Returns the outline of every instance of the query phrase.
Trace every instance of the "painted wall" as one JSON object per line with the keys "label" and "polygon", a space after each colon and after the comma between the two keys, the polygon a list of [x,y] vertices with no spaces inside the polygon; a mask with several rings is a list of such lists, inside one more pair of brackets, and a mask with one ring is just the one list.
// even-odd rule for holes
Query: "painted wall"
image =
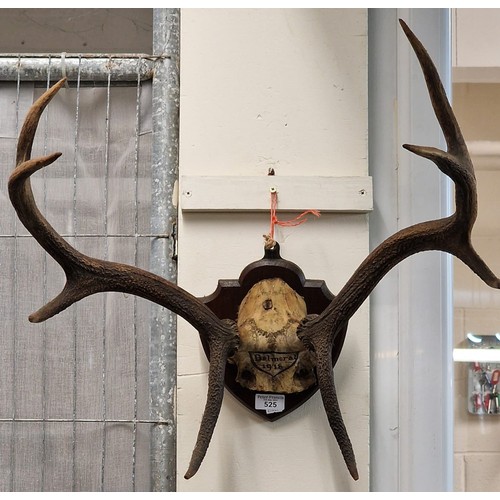
{"label": "painted wall", "polygon": [[[473,241],[478,252],[496,274],[500,274],[500,230],[498,192],[500,184],[500,159],[493,146],[500,144],[500,83],[478,84],[462,83],[454,86],[454,105],[465,137],[473,153],[482,144],[492,148],[492,155],[471,155],[475,165],[478,188],[478,217],[473,233]],[[478,416],[468,413],[468,363],[455,363],[455,491],[500,491],[500,474],[496,465],[500,457],[500,446],[497,438],[500,421],[499,416]],[[470,332],[478,334],[493,335],[500,330],[500,292],[485,285],[465,266],[455,259],[454,302],[455,330],[455,344],[459,343]]]}
{"label": "painted wall", "polygon": [[[456,9],[454,13],[455,44],[453,104],[476,169],[478,188],[478,217],[473,233],[473,241],[477,249],[489,266],[496,274],[500,274],[500,222],[498,218],[498,187],[500,183],[500,61],[497,54],[500,41],[497,27],[500,17],[500,9]],[[500,491],[500,473],[497,466],[500,456],[498,436],[500,416],[475,416],[468,412],[467,363],[455,363],[455,441],[455,491]],[[463,340],[468,332],[487,335],[492,335],[500,330],[500,292],[485,285],[459,261],[455,260],[454,301],[455,333],[455,344]]]}
{"label": "painted wall", "polygon": [[[367,13],[364,9],[206,10],[186,10],[182,11],[180,175],[265,176],[271,166],[278,176],[367,175]],[[328,425],[319,393],[293,413],[271,424],[261,421],[227,393],[210,448],[198,474],[188,481],[183,479],[198,430],[205,401],[208,364],[195,331],[183,321],[179,321],[178,360],[178,490],[307,491],[336,490],[359,491],[368,489],[369,402],[368,307],[366,303],[351,321],[342,356],[335,369],[340,405],[357,457],[360,480],[354,483],[348,473]],[[238,277],[243,267],[263,256],[263,234],[268,231],[269,213],[181,214],[179,228],[179,284],[199,297],[214,292],[218,279]],[[324,279],[332,292],[336,294],[368,252],[367,215],[326,214],[301,226],[277,231],[283,257],[297,263],[308,278]]]}

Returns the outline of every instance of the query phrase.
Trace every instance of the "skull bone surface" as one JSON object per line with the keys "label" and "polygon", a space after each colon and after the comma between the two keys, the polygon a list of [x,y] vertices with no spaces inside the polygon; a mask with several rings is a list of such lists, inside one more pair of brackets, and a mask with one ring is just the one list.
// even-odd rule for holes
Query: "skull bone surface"
{"label": "skull bone surface", "polygon": [[316,360],[314,353],[309,351],[296,335],[298,325],[306,317],[307,311],[304,299],[282,280],[278,278],[261,280],[251,288],[240,304],[237,324],[241,343],[237,352],[229,361],[237,365],[237,382],[242,386],[251,390],[267,392],[292,393],[304,391],[316,382],[315,369]]}

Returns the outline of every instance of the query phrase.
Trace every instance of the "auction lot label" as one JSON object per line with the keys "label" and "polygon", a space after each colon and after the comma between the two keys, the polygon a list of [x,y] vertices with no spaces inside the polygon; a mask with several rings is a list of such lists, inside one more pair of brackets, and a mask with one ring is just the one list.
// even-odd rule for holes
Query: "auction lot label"
{"label": "auction lot label", "polygon": [[255,409],[260,410],[264,410],[268,413],[276,413],[284,411],[285,407],[285,395],[281,394],[255,394]]}

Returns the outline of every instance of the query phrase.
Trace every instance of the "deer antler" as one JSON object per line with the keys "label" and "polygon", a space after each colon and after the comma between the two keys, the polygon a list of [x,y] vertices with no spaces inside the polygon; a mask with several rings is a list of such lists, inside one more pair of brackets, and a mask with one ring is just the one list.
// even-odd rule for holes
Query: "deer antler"
{"label": "deer antler", "polygon": [[233,322],[219,320],[205,304],[178,286],[154,274],[133,266],[96,259],[82,254],[66,242],[47,221],[37,208],[31,188],[30,175],[52,163],[62,154],[58,153],[30,160],[33,142],[39,120],[44,109],[64,83],[64,78],[48,90],[35,102],[29,111],[21,131],[18,143],[16,166],[9,179],[9,196],[20,220],[43,248],[59,263],[66,275],[66,284],[59,295],[29,317],[31,322],[41,322],[57,314],[79,300],[96,293],[110,291],[128,293],[139,296],[165,307],[184,318],[207,339],[210,350],[209,386],[207,400],[198,437],[186,477],[190,477],[196,473],[206,453],[221,408],[224,386],[224,370],[228,356],[237,348],[238,342],[237,330]]}
{"label": "deer antler", "polygon": [[477,204],[476,183],[472,163],[463,137],[434,64],[424,47],[405,23],[400,19],[401,25],[415,52],[423,72],[433,108],[446,140],[447,151],[425,146],[403,145],[405,149],[434,162],[440,170],[454,181],[456,210],[450,217],[420,223],[401,230],[388,238],[372,251],[321,315],[307,321],[301,328],[298,334],[302,341],[316,350],[318,381],[328,420],[344,456],[347,466],[353,478],[358,479],[353,450],[338,406],[333,376],[331,355],[333,343],[347,322],[389,270],[411,255],[428,250],[437,250],[449,253],[460,259],[474,271],[485,283],[494,288],[500,288],[500,281],[477,254],[471,243],[471,231],[477,215]]}
{"label": "deer antler", "polygon": [[[431,250],[445,251],[460,259],[491,287],[500,289],[500,281],[474,250],[471,241],[471,233],[477,212],[476,180],[466,145],[433,62],[420,42],[404,22],[399,21],[415,52],[422,68],[433,108],[446,140],[447,151],[425,146],[403,145],[405,149],[434,162],[440,170],[455,182],[456,213],[448,217],[415,224],[392,235],[371,252],[320,316],[308,317],[296,332],[301,340],[316,353],[316,369],[318,382],[327,417],[352,477],[357,480],[358,474],[354,454],[340,411],[334,384],[332,350],[336,348],[335,357],[342,344],[346,324],[386,273],[404,259],[416,253]],[[228,357],[238,346],[238,334],[233,322],[219,320],[206,305],[178,286],[156,275],[132,266],[95,259],[80,253],[70,245],[49,225],[36,206],[30,184],[30,176],[40,169],[53,163],[61,154],[57,153],[31,160],[31,151],[38,122],[43,110],[64,83],[63,79],[37,99],[29,112],[19,138],[17,156],[17,165],[9,180],[9,195],[21,221],[40,244],[62,267],[66,275],[66,285],[60,294],[30,317],[30,321],[37,322],[44,321],[85,297],[99,292],[114,291],[134,294],[166,307],[186,319],[207,339],[210,350],[209,386],[207,401],[198,437],[186,478],[196,473],[207,450],[222,403],[225,365]]]}

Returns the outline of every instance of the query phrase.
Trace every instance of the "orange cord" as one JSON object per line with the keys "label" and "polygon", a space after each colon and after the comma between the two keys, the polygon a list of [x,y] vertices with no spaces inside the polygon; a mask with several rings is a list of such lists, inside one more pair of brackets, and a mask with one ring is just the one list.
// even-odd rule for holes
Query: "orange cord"
{"label": "orange cord", "polygon": [[284,227],[288,227],[300,225],[307,221],[307,215],[311,214],[317,217],[321,216],[320,215],[320,211],[313,209],[307,210],[303,212],[296,217],[290,220],[283,221],[278,219],[276,213],[277,209],[278,199],[277,193],[274,189],[271,193],[270,226],[270,231],[269,235],[272,240],[274,240],[274,234],[275,226],[278,225]]}

